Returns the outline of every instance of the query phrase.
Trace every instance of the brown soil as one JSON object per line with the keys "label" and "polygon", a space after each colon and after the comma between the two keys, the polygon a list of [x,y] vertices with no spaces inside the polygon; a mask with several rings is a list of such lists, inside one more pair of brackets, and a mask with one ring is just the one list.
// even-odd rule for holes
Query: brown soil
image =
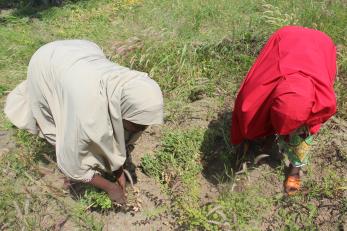
{"label": "brown soil", "polygon": [[12,150],[15,146],[14,142],[13,142],[11,137],[12,137],[11,133],[7,131],[0,131],[0,160]]}
{"label": "brown soil", "polygon": [[[347,194],[346,190],[336,190],[332,196],[325,196],[320,199],[311,198],[302,205],[291,204],[291,202],[286,202],[274,205],[268,214],[264,214],[263,218],[263,222],[259,230],[279,230],[286,229],[281,219],[276,218],[280,209],[287,209],[287,211],[298,209],[294,212],[302,213],[304,217],[309,215],[306,207],[306,203],[315,205],[317,209],[317,214],[314,219],[314,223],[317,229],[326,231],[335,230],[347,230],[347,217],[346,212],[343,213],[343,198],[347,198]],[[347,128],[345,122],[340,123],[336,120],[333,120],[324,125],[328,130],[328,134],[323,134],[318,137],[311,153],[313,157],[310,163],[311,172],[309,178],[317,182],[321,182],[329,173],[329,169],[333,170],[337,176],[347,180],[347,170],[346,166],[347,158],[347,150],[344,144],[347,140],[345,133]],[[245,191],[250,188],[258,188],[258,193],[264,196],[283,198],[285,202],[286,195],[283,191],[283,181],[285,173],[275,168],[280,166],[277,162],[268,158],[261,161],[259,165],[254,165],[252,162],[254,158],[250,157],[245,160],[247,168],[245,172],[239,175],[236,175],[234,183],[230,190],[237,192]],[[303,179],[303,194],[309,193],[310,188],[305,187],[305,182],[307,179],[308,170],[304,168]],[[307,225],[303,220],[297,219],[297,225],[300,227]],[[256,155],[262,153],[262,151],[254,149],[252,154]]]}
{"label": "brown soil", "polygon": [[136,179],[135,190],[138,190],[137,201],[140,202],[140,211],[136,212],[133,211],[129,212],[112,212],[103,218],[105,224],[104,229],[109,231],[116,230],[122,230],[126,231],[133,230],[170,230],[172,227],[172,219],[168,213],[169,203],[167,196],[161,192],[160,185],[153,179],[143,174],[140,167],[141,159],[144,155],[144,154],[153,152],[160,143],[160,129],[157,127],[152,127],[147,131],[146,131],[136,143],[135,148],[131,154],[133,166],[129,170]]}
{"label": "brown soil", "polygon": [[[114,210],[103,213],[92,211],[96,218],[105,223],[104,230],[127,230],[172,230],[176,228],[174,218],[170,212],[170,198],[162,192],[159,183],[142,172],[140,166],[141,158],[147,153],[152,153],[160,143],[161,133],[161,128],[154,126],[144,133],[138,141],[131,155],[131,163],[126,165],[136,181],[134,189],[128,188],[129,193],[135,195],[140,211],[128,210]],[[212,129],[224,122],[230,120],[230,98],[222,113],[217,113],[219,105],[214,99],[204,98],[191,103],[185,110],[184,114],[175,121],[168,122],[165,126],[170,129],[189,127],[196,127]],[[330,144],[323,149],[315,150],[315,157],[312,162],[313,176],[316,181],[320,181],[326,174],[320,170],[328,163],[332,164],[339,176],[347,178],[347,169],[345,168],[347,156],[346,148],[343,144],[347,141],[344,128],[337,124],[332,123],[327,125],[332,130],[334,141],[325,140],[321,141]],[[278,196],[284,196],[281,178],[275,172],[275,166],[266,160],[254,167],[249,159],[248,168],[245,174],[237,175],[231,190],[238,192],[257,185],[260,193],[271,197]],[[318,207],[318,215],[314,220],[320,230],[334,230],[338,228],[346,230],[347,222],[347,216],[339,213],[341,205],[340,198],[331,197],[320,200],[313,199],[309,202]],[[223,183],[212,179],[212,175],[216,174],[222,163],[218,159],[218,143],[212,149],[216,150],[216,155],[211,157],[206,165],[204,173],[198,177],[201,187],[201,205],[215,201],[219,194],[219,190],[223,190]],[[52,201],[43,204],[37,218],[43,228],[47,229],[64,230],[79,230],[79,226],[69,216],[65,215],[63,210]],[[53,162],[47,165],[38,166],[37,169],[42,177],[40,181],[49,186],[61,200],[69,202],[74,197],[73,193],[62,190],[64,182],[63,176],[57,169]],[[277,230],[283,227],[279,220],[275,219],[279,206],[274,205],[271,214],[265,214],[261,230]],[[0,132],[0,158],[16,147],[11,139],[11,135],[7,132]],[[23,189],[29,196],[41,193],[42,188],[35,184],[28,188]],[[347,197],[346,190],[339,197]]]}

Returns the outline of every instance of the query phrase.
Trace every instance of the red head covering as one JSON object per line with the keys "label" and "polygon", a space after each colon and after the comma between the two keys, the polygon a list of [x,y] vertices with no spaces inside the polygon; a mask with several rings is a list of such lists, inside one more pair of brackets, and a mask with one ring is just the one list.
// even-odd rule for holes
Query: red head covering
{"label": "red head covering", "polygon": [[317,30],[294,26],[286,26],[274,33],[265,46],[244,80],[237,97],[233,113],[231,135],[231,142],[235,144],[241,143],[245,139],[253,139],[272,134],[286,135],[303,125],[308,126],[312,134],[318,132],[320,125],[329,119],[336,111],[336,98],[333,87],[336,71],[336,51],[333,41],[325,34]]}

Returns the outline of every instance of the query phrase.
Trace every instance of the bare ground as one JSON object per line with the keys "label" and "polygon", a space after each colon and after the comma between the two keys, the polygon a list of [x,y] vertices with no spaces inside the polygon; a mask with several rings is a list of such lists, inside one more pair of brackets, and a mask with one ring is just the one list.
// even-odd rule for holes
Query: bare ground
{"label": "bare ground", "polygon": [[[128,187],[130,197],[138,208],[134,209],[115,209],[106,212],[86,211],[104,223],[103,230],[171,230],[176,229],[175,218],[170,211],[170,197],[163,192],[158,182],[144,174],[140,167],[141,158],[147,153],[152,153],[160,145],[161,127],[152,127],[139,139],[132,154],[132,160],[128,167],[136,182],[133,189]],[[54,198],[50,201],[42,201],[35,207],[30,207],[30,211],[38,214],[30,216],[39,222],[42,229],[67,230],[80,230],[80,223],[72,219],[65,212],[64,206],[73,202],[74,194],[73,190],[69,192],[63,190],[63,176],[56,167],[53,161],[36,168],[41,177],[38,182],[33,181],[19,190],[26,194],[28,203],[43,194],[50,193]],[[325,176],[326,163],[329,163],[339,176],[347,178],[346,162],[347,156],[346,148],[343,144],[347,141],[345,133],[347,128],[344,121],[340,122],[335,120],[327,125],[331,131],[330,136],[322,136],[319,141],[328,145],[319,145],[315,153],[315,157],[312,161],[312,180],[320,182]],[[246,174],[237,175],[231,190],[238,192],[244,191],[251,187],[258,186],[260,194],[266,195],[270,197],[285,197],[282,188],[283,179],[279,176],[273,163],[268,161],[263,161],[258,165],[254,165],[249,161]],[[185,114],[178,119],[167,123],[164,129],[175,129],[181,127],[197,127],[208,128],[219,123],[221,113],[217,114],[218,103],[211,98],[204,98],[191,103],[185,110]],[[314,222],[319,230],[346,230],[347,219],[346,214],[341,214],[341,198],[347,198],[346,190],[342,190],[337,196],[325,197],[320,200],[313,198],[308,201],[317,207],[317,215]],[[215,175],[222,174],[218,157],[218,147],[214,157],[210,158],[209,162],[205,164],[205,171],[198,177],[201,187],[201,205],[213,202],[219,196],[219,190],[225,189],[225,183],[217,181]],[[265,214],[260,230],[276,230],[285,228],[277,216],[280,208],[287,204],[274,204],[269,214]],[[15,149],[16,146],[8,132],[2,131],[0,135],[0,158]],[[25,215],[25,205],[18,205]],[[223,116],[227,115],[229,120],[230,114],[223,111]],[[6,230],[6,228],[0,226],[0,230]],[[328,141],[334,136],[333,142]],[[14,174],[7,171],[7,175]],[[303,206],[303,213],[307,212]]]}
{"label": "bare ground", "polygon": [[[308,182],[315,184],[321,184],[331,173],[336,174],[337,179],[343,179],[346,183],[347,175],[347,169],[345,166],[347,161],[346,148],[343,144],[347,141],[345,133],[347,127],[345,122],[334,117],[332,120],[325,124],[328,134],[320,134],[311,152],[311,161],[309,167],[311,169],[304,168],[301,174],[303,178],[303,188],[301,194],[307,200],[303,201],[293,201],[289,199],[283,191],[283,182],[285,169],[282,170],[277,162],[269,158],[261,161],[259,165],[253,165],[249,160],[247,166],[251,166],[242,176],[236,176],[233,189],[240,192],[256,186],[259,190],[259,193],[274,198],[281,198],[279,202],[273,204],[270,214],[264,214],[261,230],[281,230],[286,229],[286,226],[279,217],[279,213],[285,211],[289,213],[296,212],[296,225],[303,228],[307,225],[305,219],[311,215],[314,217],[313,222],[317,230],[329,231],[338,230],[347,230],[346,202],[347,194],[346,190],[337,187],[333,188],[320,189],[317,196],[309,196],[310,190],[312,190],[308,184]],[[316,209],[316,215],[311,214],[310,209],[307,205],[313,205]],[[330,184],[334,184],[336,179],[332,179]],[[329,190],[326,193],[322,190]],[[287,159],[285,164],[288,165]]]}

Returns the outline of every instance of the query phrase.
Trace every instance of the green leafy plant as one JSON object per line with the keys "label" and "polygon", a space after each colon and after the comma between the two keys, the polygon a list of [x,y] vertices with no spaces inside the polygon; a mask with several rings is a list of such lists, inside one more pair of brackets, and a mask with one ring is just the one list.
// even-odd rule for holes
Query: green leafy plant
{"label": "green leafy plant", "polygon": [[0,96],[6,95],[5,94],[5,93],[8,89],[6,86],[0,85]]}
{"label": "green leafy plant", "polygon": [[100,192],[93,188],[87,188],[83,196],[80,200],[80,204],[81,203],[89,208],[91,207],[96,208],[103,209],[101,210],[110,209],[112,206],[112,202],[105,192]]}

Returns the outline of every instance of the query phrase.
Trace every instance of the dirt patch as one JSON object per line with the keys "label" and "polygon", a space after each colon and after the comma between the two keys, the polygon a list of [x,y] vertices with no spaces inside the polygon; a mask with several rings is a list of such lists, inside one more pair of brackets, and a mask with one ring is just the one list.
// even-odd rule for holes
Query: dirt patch
{"label": "dirt patch", "polygon": [[[120,209],[114,209],[106,212],[86,211],[104,223],[103,230],[172,230],[177,228],[174,215],[171,209],[171,197],[165,194],[157,181],[143,173],[140,166],[142,157],[148,153],[152,153],[160,145],[161,133],[164,129],[201,128],[207,128],[203,143],[201,160],[204,170],[197,178],[200,186],[200,206],[215,202],[221,191],[227,189],[236,192],[245,192],[251,188],[256,188],[258,193],[267,198],[272,198],[276,201],[264,215],[260,230],[277,230],[287,228],[279,214],[284,211],[289,213],[293,211],[304,214],[303,218],[309,217],[310,208],[306,204],[313,204],[317,210],[313,218],[315,226],[320,230],[342,230],[346,223],[346,215],[344,211],[342,198],[346,198],[346,190],[336,196],[317,198],[308,198],[305,204],[301,205],[284,198],[283,187],[284,171],[265,159],[255,166],[250,158],[244,160],[247,165],[247,170],[233,178],[227,176],[228,172],[226,167],[230,167],[228,157],[234,153],[233,147],[227,145],[226,138],[230,127],[232,102],[227,102],[223,110],[218,114],[219,102],[209,98],[204,98],[193,102],[186,108],[178,121],[170,122],[163,127],[153,126],[142,135],[136,144],[127,167],[135,180],[134,194],[140,205],[139,211],[127,211]],[[328,134],[322,134],[317,142],[326,144],[324,146],[317,144],[311,164],[313,173],[310,180],[320,183],[327,176],[325,170],[328,164],[338,176],[347,179],[345,148],[343,144],[347,141],[344,128],[338,123],[331,122],[327,124],[329,130]],[[64,208],[56,206],[54,201],[41,202],[31,211],[38,211],[35,218],[43,229],[74,230],[82,228],[64,213]],[[76,195],[72,192],[67,192],[62,189],[64,182],[63,177],[53,162],[36,166],[37,172],[41,175],[40,182],[50,188],[48,193],[54,193],[62,200],[72,200]],[[5,150],[3,156],[16,146],[11,139],[11,134],[5,131],[0,133],[0,150]],[[24,190],[30,195],[46,193],[36,184],[32,184]],[[305,227],[305,220],[298,215],[298,227]],[[129,187],[129,194],[133,192]],[[225,177],[225,181],[221,180]]]}
{"label": "dirt patch", "polygon": [[[129,194],[136,192],[136,200],[141,204],[139,211],[135,211],[120,209],[113,209],[108,211],[100,212],[86,210],[85,213],[92,213],[96,219],[104,223],[104,230],[147,230],[151,229],[160,230],[170,230],[173,226],[173,220],[169,212],[170,204],[167,197],[161,190],[160,186],[155,180],[143,174],[140,168],[141,158],[147,153],[152,153],[160,143],[160,128],[154,126],[144,133],[136,144],[131,156],[130,172],[135,176],[136,180],[134,189],[128,188]],[[70,190],[65,190],[64,183],[65,176],[60,172],[55,163],[52,159],[48,159],[45,163],[40,162],[36,165],[32,167],[33,172],[28,171],[24,175],[24,184],[20,183],[20,193],[29,197],[24,203],[29,203],[30,210],[27,215],[23,215],[36,221],[39,227],[46,230],[79,230],[82,225],[71,218],[68,212],[64,212],[66,208],[65,205],[76,203],[76,199],[80,198],[81,194],[77,192],[79,185],[73,185]],[[0,159],[16,147],[15,143],[10,133],[3,130],[0,134],[0,146],[1,154]],[[17,175],[10,169],[6,169],[8,175],[12,174]],[[24,207],[19,203],[20,210]],[[47,196],[52,198],[52,200],[47,200]]]}
{"label": "dirt patch", "polygon": [[75,230],[79,230],[78,226],[72,221],[69,215],[65,215],[60,212],[62,211],[58,211],[56,205],[52,203],[52,204],[47,205],[42,211],[42,215],[38,218],[38,222],[40,223],[40,227],[44,230],[58,230],[62,231]]}
{"label": "dirt patch", "polygon": [[204,167],[203,173],[197,177],[200,184],[200,196],[202,204],[210,202],[218,197],[219,193],[217,186],[222,176],[225,169],[220,167],[225,165],[224,164],[220,157],[223,149],[225,149],[223,137],[220,133],[220,130],[224,124],[230,117],[223,112],[220,112],[220,102],[213,98],[204,97],[190,103],[185,109],[177,123],[167,124],[174,129],[178,127],[179,129],[186,128],[204,128],[212,131],[210,132],[206,132],[203,143],[201,147],[202,156],[201,162]]}
{"label": "dirt patch", "polygon": [[344,122],[333,118],[325,124],[320,133],[316,138],[315,143],[311,152],[311,160],[308,167],[304,168],[302,196],[303,200],[296,201],[284,197],[270,216],[267,217],[264,223],[264,230],[280,229],[288,226],[275,218],[281,212],[285,211],[288,217],[295,214],[296,218],[295,225],[304,229],[310,219],[311,226],[319,230],[346,230],[344,227],[346,223],[346,203],[343,198],[347,198],[346,190],[339,186],[341,181],[346,183],[347,175],[347,169],[345,168],[347,161],[344,148],[346,148],[341,144],[346,142]]}
{"label": "dirt patch", "polygon": [[[42,230],[79,230],[80,228],[73,220],[71,216],[67,211],[66,205],[75,203],[74,202],[67,192],[63,192],[60,182],[62,182],[62,175],[54,170],[54,166],[49,172],[46,171],[48,168],[44,167],[46,173],[42,173],[42,178],[38,179],[32,175],[32,173],[27,172],[25,182],[21,178],[20,182],[14,182],[14,187],[18,189],[18,193],[25,196],[25,200],[20,200],[20,199],[13,201],[13,206],[16,211],[17,225],[22,227],[23,230],[28,221],[35,221],[35,228]],[[11,175],[11,170],[8,170],[8,174]]]}
{"label": "dirt patch", "polygon": [[[319,230],[345,230],[346,222],[346,205],[345,199],[347,195],[346,189],[341,188],[337,182],[345,179],[345,185],[347,177],[347,169],[345,168],[347,161],[346,154],[346,150],[343,144],[347,141],[345,131],[344,122],[341,123],[336,120],[330,120],[324,127],[318,137],[311,153],[312,157],[308,169],[304,167],[303,184],[303,188],[302,192],[297,199],[288,198],[283,191],[283,184],[285,167],[276,161],[269,158],[262,160],[258,166],[253,164],[254,157],[250,157],[243,159],[247,170],[235,175],[232,187],[230,183],[226,183],[228,189],[235,192],[247,192],[247,190],[256,188],[261,197],[268,198],[272,198],[273,204],[269,210],[264,214],[262,224],[259,230],[280,230],[295,226],[301,229],[305,229],[309,226]],[[252,155],[256,156],[261,153],[257,148],[252,148]]]}
{"label": "dirt patch", "polygon": [[11,132],[7,131],[0,131],[0,160],[12,150],[15,148],[15,144],[12,140],[12,136]]}
{"label": "dirt patch", "polygon": [[[344,144],[347,142],[346,132],[347,130],[347,123],[343,120],[334,117],[324,126],[327,130],[326,134],[322,134],[318,142],[321,144],[317,144],[317,149],[311,154],[315,156],[312,159],[312,178],[318,182],[324,181],[326,186],[325,190],[327,191],[326,196],[317,202],[318,215],[315,219],[315,222],[321,230],[347,230],[340,227],[346,226],[346,201],[342,198],[347,198],[347,190],[344,188],[347,182],[347,170],[346,166],[347,162],[347,150]],[[342,188],[338,182],[342,180]]]}
{"label": "dirt patch", "polygon": [[207,128],[211,120],[217,119],[218,114],[218,110],[220,103],[216,99],[207,97],[193,102],[188,105],[184,106],[183,109],[171,109],[170,113],[174,115],[175,119],[166,123],[166,126],[173,129],[192,128],[197,128],[195,127],[203,128]]}
{"label": "dirt patch", "polygon": [[137,49],[141,49],[143,46],[143,41],[141,41],[141,39],[137,37],[132,37],[124,41],[114,41],[112,45],[112,48],[114,52],[116,55],[125,56]]}
{"label": "dirt patch", "polygon": [[140,167],[141,159],[146,153],[152,153],[159,144],[160,146],[160,127],[156,126],[153,126],[145,132],[135,144],[135,148],[131,154],[131,163],[128,163],[129,169],[136,181],[135,188],[138,192],[137,197],[137,201],[140,202],[141,207],[139,212],[124,212],[120,211],[116,212],[110,212],[107,216],[102,218],[105,222],[104,230],[110,231],[115,230],[125,231],[134,230],[171,230],[173,225],[172,223],[173,219],[169,213],[169,201],[167,196],[162,192],[159,184],[153,179],[143,174]]}
{"label": "dirt patch", "polygon": [[210,203],[212,203],[217,199],[219,195],[219,191],[217,186],[208,181],[203,175],[199,175],[198,179],[200,183],[200,200],[202,205]]}

